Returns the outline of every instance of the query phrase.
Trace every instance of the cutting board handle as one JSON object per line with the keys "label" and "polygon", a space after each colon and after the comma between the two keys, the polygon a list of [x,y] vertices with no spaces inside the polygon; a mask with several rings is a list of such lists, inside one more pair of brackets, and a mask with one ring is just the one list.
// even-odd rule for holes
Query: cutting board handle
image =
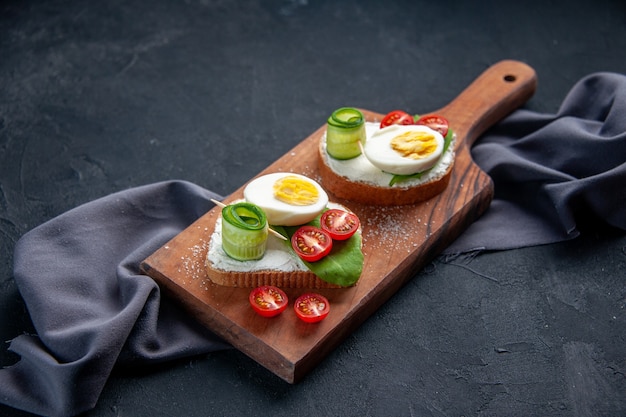
{"label": "cutting board handle", "polygon": [[521,106],[534,94],[537,84],[536,72],[529,66],[522,62],[511,60],[505,60],[497,63],[487,69],[452,101],[437,112],[445,117],[453,114],[454,124],[453,128],[457,135],[456,147],[464,145],[471,147],[475,140],[488,129],[513,111]]}

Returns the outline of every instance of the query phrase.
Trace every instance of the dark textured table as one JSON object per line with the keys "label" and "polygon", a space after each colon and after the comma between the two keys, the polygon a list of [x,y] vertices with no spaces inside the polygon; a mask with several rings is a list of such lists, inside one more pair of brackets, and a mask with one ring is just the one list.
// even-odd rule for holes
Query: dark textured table
{"label": "dark textured table", "polygon": [[[530,4],[495,2],[325,1],[127,1],[99,2],[53,1],[3,1],[0,9],[0,341],[34,331],[12,276],[14,243],[28,230],[82,203],[127,188],[168,179],[186,179],[225,196],[318,128],[333,110],[346,104],[383,113],[398,108],[418,113],[443,107],[488,66],[505,58],[524,61],[536,70],[540,86],[525,108],[553,114],[570,88],[583,76],[600,71],[626,73],[626,5],[619,0],[534,2]],[[414,278],[299,384],[289,385],[237,351],[228,350],[132,372],[116,369],[91,416],[297,415],[304,412],[322,416],[521,416],[626,416],[626,236],[590,221],[580,238],[564,243],[480,255],[468,261],[437,259]],[[0,364],[7,367],[19,359],[4,347],[0,351]],[[0,415],[21,416],[28,414],[0,405]]]}

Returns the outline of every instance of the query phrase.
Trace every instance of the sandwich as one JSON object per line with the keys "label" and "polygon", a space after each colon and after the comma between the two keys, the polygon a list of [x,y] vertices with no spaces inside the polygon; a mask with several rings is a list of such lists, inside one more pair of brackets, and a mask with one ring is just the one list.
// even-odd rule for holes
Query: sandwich
{"label": "sandwich", "polygon": [[303,175],[283,172],[277,172],[261,176],[253,180],[245,187],[242,199],[223,206],[212,233],[205,264],[208,278],[217,285],[251,288],[266,285],[284,288],[341,288],[355,285],[360,277],[363,266],[362,242],[360,221],[357,215],[344,206],[329,201],[328,195],[319,183]]}
{"label": "sandwich", "polygon": [[328,118],[326,132],[321,138],[318,150],[318,164],[322,184],[330,192],[340,198],[370,205],[400,205],[415,204],[429,199],[441,193],[448,185],[453,167],[455,154],[453,145],[455,136],[446,119],[440,115],[432,114],[421,116],[413,116],[403,111],[397,110],[390,112],[379,122],[366,122],[360,110],[345,107],[337,110]]}

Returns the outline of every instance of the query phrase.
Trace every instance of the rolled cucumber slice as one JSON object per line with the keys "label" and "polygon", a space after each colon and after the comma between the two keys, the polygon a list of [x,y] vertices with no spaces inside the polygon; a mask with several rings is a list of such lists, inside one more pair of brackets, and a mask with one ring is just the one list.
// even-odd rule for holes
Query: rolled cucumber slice
{"label": "rolled cucumber slice", "polygon": [[366,139],[365,122],[363,115],[359,110],[349,107],[344,107],[334,111],[327,120],[326,147],[327,152],[331,157],[342,160],[355,158],[361,154],[361,145],[364,145]]}
{"label": "rolled cucumber slice", "polygon": [[245,202],[240,202],[226,206],[222,210],[222,246],[226,254],[232,258],[241,261],[261,259],[265,253],[266,245],[268,234],[268,225],[265,213],[261,208],[253,204]]}

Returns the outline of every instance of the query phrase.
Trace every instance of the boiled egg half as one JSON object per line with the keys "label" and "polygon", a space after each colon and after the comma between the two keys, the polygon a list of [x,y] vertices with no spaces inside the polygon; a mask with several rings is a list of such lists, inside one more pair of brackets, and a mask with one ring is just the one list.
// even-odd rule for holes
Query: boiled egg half
{"label": "boiled egg half", "polygon": [[303,175],[291,173],[272,173],[254,179],[244,188],[244,196],[245,200],[260,207],[265,213],[269,224],[280,226],[293,226],[305,224],[317,217],[328,205],[328,195],[318,183]]}
{"label": "boiled egg half", "polygon": [[424,171],[434,166],[443,151],[444,145],[444,138],[440,133],[428,127],[419,125],[392,125],[375,131],[367,140],[364,147],[364,154],[371,164],[388,173],[398,175],[409,175]]}

